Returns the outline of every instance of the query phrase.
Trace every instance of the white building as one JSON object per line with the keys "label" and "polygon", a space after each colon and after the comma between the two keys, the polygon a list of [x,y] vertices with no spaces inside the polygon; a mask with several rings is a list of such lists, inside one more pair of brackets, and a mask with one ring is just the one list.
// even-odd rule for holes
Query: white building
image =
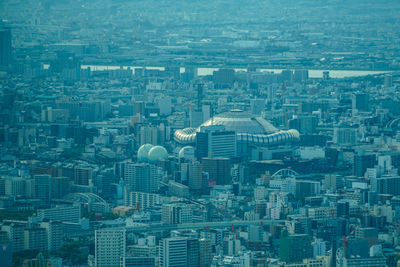
{"label": "white building", "polygon": [[125,257],[126,251],[126,230],[122,229],[101,229],[95,231],[95,267],[119,267],[121,263],[121,258]]}

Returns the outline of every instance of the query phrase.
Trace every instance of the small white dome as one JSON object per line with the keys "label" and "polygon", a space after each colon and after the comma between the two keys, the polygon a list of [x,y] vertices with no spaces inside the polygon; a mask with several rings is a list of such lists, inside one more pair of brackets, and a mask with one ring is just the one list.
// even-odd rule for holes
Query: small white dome
{"label": "small white dome", "polygon": [[160,160],[166,160],[168,157],[168,153],[166,149],[164,147],[160,146],[153,146],[148,153],[148,161],[151,163],[155,163]]}
{"label": "small white dome", "polygon": [[149,152],[153,147],[153,145],[151,144],[143,144],[138,150],[137,155],[138,161],[148,161],[148,156]]}
{"label": "small white dome", "polygon": [[195,150],[193,146],[185,146],[180,149],[179,154],[178,153],[179,158],[183,158],[189,160],[190,160],[194,159],[195,155]]}

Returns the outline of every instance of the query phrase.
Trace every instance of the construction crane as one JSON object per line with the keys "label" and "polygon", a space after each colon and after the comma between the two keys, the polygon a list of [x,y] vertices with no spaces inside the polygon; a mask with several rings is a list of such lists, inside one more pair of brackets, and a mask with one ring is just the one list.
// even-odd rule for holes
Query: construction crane
{"label": "construction crane", "polygon": [[347,236],[345,235],[343,236],[344,250],[344,258],[348,257],[347,256],[347,241],[349,236],[352,235],[353,232],[359,227],[360,227],[361,224],[357,225]]}

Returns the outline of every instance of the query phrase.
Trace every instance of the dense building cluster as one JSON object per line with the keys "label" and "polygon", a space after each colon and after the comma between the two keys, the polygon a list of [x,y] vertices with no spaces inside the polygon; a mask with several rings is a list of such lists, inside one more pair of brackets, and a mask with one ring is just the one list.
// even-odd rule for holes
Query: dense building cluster
{"label": "dense building cluster", "polygon": [[[2,22],[0,32],[0,248],[0,266],[183,267],[242,267],[395,266],[400,263],[400,89],[398,34],[398,16],[390,13],[385,20],[363,13],[378,4],[369,1],[360,12],[359,20],[337,21],[341,16],[329,12],[323,23],[310,25],[317,15],[298,7],[306,1],[298,1],[293,8],[279,11],[304,16],[305,21],[289,28],[292,18],[286,13],[252,21],[250,15],[258,16],[270,6],[254,0],[237,20],[219,16],[225,1],[203,1],[198,8],[216,10],[206,15],[213,27],[205,27],[205,13],[190,9],[184,1],[177,1],[179,8],[173,8],[165,1],[160,1],[161,10],[146,11],[152,1],[134,1],[137,6],[130,14],[124,7],[132,6],[130,1],[80,1],[6,1],[0,4],[8,10],[31,5],[33,18],[21,25],[26,13],[0,11],[9,21]],[[121,21],[126,13],[137,22],[130,32]],[[87,19],[101,16],[104,29]],[[67,20],[63,26],[51,26],[47,23]],[[330,9],[341,1],[331,1],[323,7]],[[65,19],[74,7],[78,16]],[[355,30],[361,25],[370,29],[367,33]],[[277,25],[281,16],[288,17],[287,22]],[[344,45],[362,52],[346,52]],[[275,30],[262,30],[262,22]],[[229,10],[239,12],[234,4]],[[386,35],[393,30],[397,35]]]}

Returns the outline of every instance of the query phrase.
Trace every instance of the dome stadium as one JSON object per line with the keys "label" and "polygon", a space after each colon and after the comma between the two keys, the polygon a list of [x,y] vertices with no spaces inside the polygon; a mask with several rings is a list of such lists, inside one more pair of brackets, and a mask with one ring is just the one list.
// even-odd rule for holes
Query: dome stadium
{"label": "dome stadium", "polygon": [[259,146],[270,146],[282,144],[299,140],[299,131],[292,129],[290,130],[282,131],[273,126],[270,122],[259,116],[240,110],[233,110],[231,111],[219,114],[210,119],[197,128],[188,128],[176,130],[174,134],[174,140],[181,145],[185,145],[194,144],[196,141],[196,133],[200,131],[201,127],[216,125],[224,125],[226,131],[235,131],[237,136],[237,143],[244,143],[253,144]]}

